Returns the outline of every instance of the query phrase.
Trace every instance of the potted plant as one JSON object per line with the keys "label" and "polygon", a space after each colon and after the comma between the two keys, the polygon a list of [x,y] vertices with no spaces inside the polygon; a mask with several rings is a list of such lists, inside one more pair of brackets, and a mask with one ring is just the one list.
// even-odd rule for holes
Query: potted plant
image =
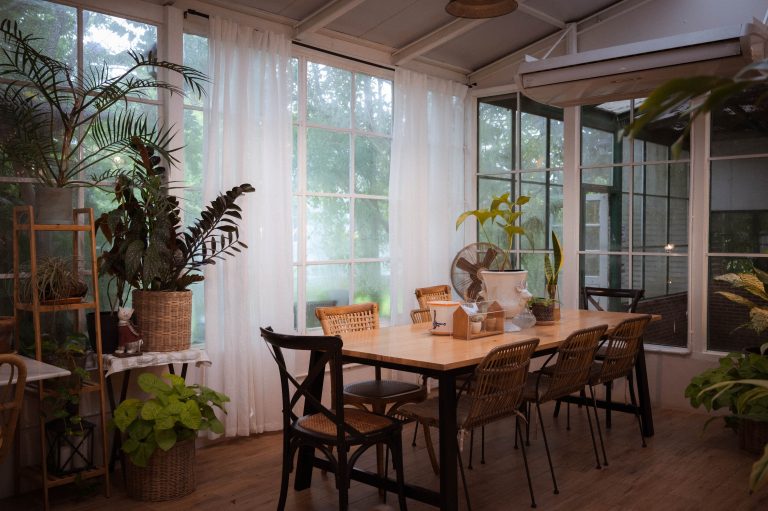
{"label": "potted plant", "polygon": [[[78,73],[67,64],[35,49],[36,38],[23,34],[12,19],[4,19],[0,26],[0,75],[4,80],[0,90],[0,151],[13,165],[16,173],[37,179],[35,209],[47,211],[51,206],[60,205],[62,209],[36,220],[40,223],[71,223],[72,187],[90,185],[86,173],[126,152],[133,136],[171,160],[171,151],[164,149],[172,134],[170,130],[150,121],[145,114],[127,106],[127,97],[144,97],[152,90],[166,90],[172,93],[185,93],[181,88],[167,81],[157,78],[159,70],[180,74],[188,87],[196,94],[202,94],[205,75],[194,69],[158,59],[154,52],[143,56],[130,50],[131,66],[117,71],[106,64],[99,67],[90,66],[85,73]],[[122,105],[127,107],[120,110],[114,107]]]}
{"label": "potted plant", "polygon": [[[31,302],[35,288],[39,301],[44,304],[59,304],[82,300],[88,290],[88,285],[79,278],[77,267],[78,262],[70,258],[55,256],[43,256],[36,264],[36,279],[29,278],[21,279],[19,294],[21,301]],[[27,273],[31,270],[25,267]]]}
{"label": "potted plant", "polygon": [[201,273],[202,267],[234,255],[248,246],[239,240],[237,221],[241,219],[241,209],[235,202],[245,194],[255,190],[247,183],[235,187],[213,200],[201,213],[201,217],[184,230],[182,226],[178,199],[170,193],[163,179],[165,168],[161,166],[161,159],[137,137],[132,142],[134,168],[129,171],[119,171],[113,197],[118,207],[101,216],[96,223],[110,246],[101,253],[100,272],[116,279],[119,305],[124,303],[128,290],[133,289],[132,304],[136,314],[136,322],[143,339],[145,351],[175,351],[189,348],[190,343],[192,294],[188,286],[205,278]]}
{"label": "potted plant", "polygon": [[534,297],[529,300],[528,304],[532,313],[536,319],[536,324],[552,324],[556,320],[555,315],[555,300],[548,297]]}
{"label": "potted plant", "polygon": [[[511,199],[510,193],[506,193],[499,196],[494,196],[488,208],[466,211],[459,216],[456,221],[457,230],[470,216],[476,218],[484,237],[488,240],[492,239],[485,225],[489,222],[500,229],[500,250],[507,256],[512,249],[515,235],[525,235],[525,229],[518,224],[518,220],[522,214],[520,208],[530,200],[528,196],[519,196],[515,200]],[[524,307],[531,295],[527,290],[527,270],[506,269],[506,258],[500,271],[482,269],[478,271],[484,286],[486,300],[498,302],[504,310],[506,318],[511,318],[517,315]]]}
{"label": "potted plant", "polygon": [[548,321],[559,320],[560,316],[558,297],[558,284],[559,274],[562,268],[564,259],[562,246],[555,232],[551,230],[551,235],[553,251],[553,262],[550,258],[549,253],[545,254],[544,259],[545,281],[545,286],[549,300],[549,304],[552,309],[553,319],[541,321]]}
{"label": "potted plant", "polygon": [[223,433],[223,424],[216,418],[214,407],[226,413],[224,405],[230,398],[203,386],[187,384],[182,377],[168,374],[164,375],[167,382],[152,373],[142,373],[138,379],[138,386],[150,396],[145,400],[127,399],[116,408],[113,415],[113,423],[123,433],[122,450],[125,454],[123,468],[127,478],[127,492],[133,498],[156,501],[177,498],[192,492],[195,487],[194,458],[195,452],[195,438],[199,432],[208,430],[219,434]]}

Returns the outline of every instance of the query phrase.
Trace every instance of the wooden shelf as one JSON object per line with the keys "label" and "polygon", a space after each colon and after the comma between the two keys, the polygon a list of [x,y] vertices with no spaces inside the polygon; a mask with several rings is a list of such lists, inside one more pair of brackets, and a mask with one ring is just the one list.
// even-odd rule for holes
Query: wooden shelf
{"label": "wooden shelf", "polygon": [[32,224],[25,223],[21,224],[16,224],[16,231],[47,231],[76,232],[86,232],[90,231],[90,226],[86,225],[70,224]]}
{"label": "wooden shelf", "polygon": [[[60,486],[71,483],[78,479],[84,480],[104,476],[106,472],[106,467],[93,467],[95,468],[83,470],[75,473],[61,476],[49,473],[47,475],[47,486],[50,488]],[[30,479],[40,479],[42,472],[42,468],[38,465],[24,467],[21,472],[21,475]]]}
{"label": "wooden shelf", "polygon": [[40,305],[36,307],[31,303],[17,303],[15,307],[19,310],[31,312],[33,311],[46,312],[58,312],[72,310],[79,310],[96,309],[97,305],[94,301],[72,303]]}

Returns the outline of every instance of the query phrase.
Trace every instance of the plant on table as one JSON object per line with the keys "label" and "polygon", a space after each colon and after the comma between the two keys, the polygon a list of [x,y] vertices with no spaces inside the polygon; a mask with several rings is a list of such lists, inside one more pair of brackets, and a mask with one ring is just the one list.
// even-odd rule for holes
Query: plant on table
{"label": "plant on table", "polygon": [[553,251],[553,262],[550,258],[549,253],[545,254],[544,259],[545,281],[547,294],[553,304],[557,299],[557,290],[559,274],[563,265],[563,251],[562,246],[555,232],[551,230],[551,235]]}
{"label": "plant on table", "polygon": [[195,438],[198,432],[209,430],[220,435],[224,432],[222,423],[216,418],[214,407],[226,413],[224,404],[230,400],[227,396],[200,385],[187,385],[182,377],[169,374],[164,375],[167,382],[152,373],[142,373],[138,379],[138,386],[151,396],[147,400],[129,399],[122,402],[115,410],[113,416],[114,425],[124,434],[122,448],[133,464],[144,468],[157,449],[168,451],[180,442]]}

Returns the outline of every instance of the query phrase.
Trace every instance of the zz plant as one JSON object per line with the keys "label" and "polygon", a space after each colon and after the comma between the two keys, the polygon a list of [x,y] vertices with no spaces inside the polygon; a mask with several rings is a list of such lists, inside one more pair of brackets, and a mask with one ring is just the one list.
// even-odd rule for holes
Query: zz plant
{"label": "zz plant", "polygon": [[138,379],[139,387],[151,396],[146,400],[127,399],[116,408],[113,415],[113,423],[124,435],[122,449],[136,466],[145,467],[157,448],[167,451],[174,447],[176,443],[195,438],[198,432],[209,430],[220,435],[224,432],[223,425],[215,416],[214,407],[226,413],[224,404],[230,400],[227,396],[200,385],[187,385],[183,377],[169,374],[164,375],[167,382],[152,373],[142,373]]}

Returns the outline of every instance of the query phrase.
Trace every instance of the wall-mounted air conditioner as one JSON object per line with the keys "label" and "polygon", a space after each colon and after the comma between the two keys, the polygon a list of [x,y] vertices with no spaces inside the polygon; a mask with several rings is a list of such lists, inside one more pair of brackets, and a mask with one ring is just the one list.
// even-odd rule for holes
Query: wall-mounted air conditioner
{"label": "wall-mounted air conditioner", "polygon": [[533,99],[543,103],[560,106],[595,103],[644,95],[671,78],[700,75],[712,75],[731,76],[746,64],[765,57],[765,40],[754,36],[765,32],[765,25],[755,19],[754,23],[678,35],[523,63],[519,66],[517,80],[523,93]]}

